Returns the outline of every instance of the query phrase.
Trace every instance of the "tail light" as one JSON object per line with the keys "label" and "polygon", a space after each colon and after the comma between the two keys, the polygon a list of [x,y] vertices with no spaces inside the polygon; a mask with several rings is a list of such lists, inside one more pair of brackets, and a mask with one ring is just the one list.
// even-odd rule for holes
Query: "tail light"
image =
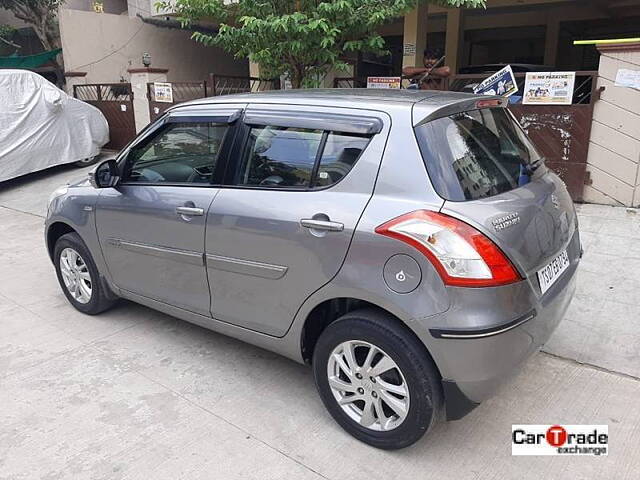
{"label": "tail light", "polygon": [[520,281],[521,277],[502,251],[487,237],[471,226],[455,218],[439,213],[423,210],[419,210],[398,217],[375,228],[377,233],[405,242],[423,253],[431,262],[447,285],[469,287],[482,287],[503,285]]}

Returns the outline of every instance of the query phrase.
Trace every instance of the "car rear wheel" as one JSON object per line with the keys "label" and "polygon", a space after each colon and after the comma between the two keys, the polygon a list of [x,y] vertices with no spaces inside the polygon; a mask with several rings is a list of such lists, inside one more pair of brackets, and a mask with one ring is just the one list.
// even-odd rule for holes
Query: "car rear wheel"
{"label": "car rear wheel", "polygon": [[74,165],[80,168],[90,166],[96,164],[100,158],[99,155],[94,156],[86,158],[78,161],[74,163]]}
{"label": "car rear wheel", "polygon": [[88,249],[77,233],[69,233],[60,237],[55,245],[54,258],[57,277],[64,294],[72,305],[79,311],[92,315],[100,313],[111,307],[115,302],[111,293],[106,291],[106,287],[102,283],[96,266]]}
{"label": "car rear wheel", "polygon": [[440,378],[436,368],[425,349],[416,337],[389,315],[374,309],[363,309],[346,314],[328,326],[321,335],[316,345],[313,360],[314,374],[318,390],[323,402],[331,415],[346,431],[363,442],[382,449],[399,449],[415,443],[434,425],[442,409],[442,398]]}

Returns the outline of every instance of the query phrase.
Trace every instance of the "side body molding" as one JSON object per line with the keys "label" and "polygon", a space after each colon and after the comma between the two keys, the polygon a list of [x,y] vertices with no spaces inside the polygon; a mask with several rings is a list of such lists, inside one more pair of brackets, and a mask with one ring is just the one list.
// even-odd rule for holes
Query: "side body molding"
{"label": "side body molding", "polygon": [[211,268],[225,271],[265,278],[274,279],[281,279],[286,273],[289,267],[258,262],[242,259],[227,257],[211,254],[207,254],[206,257],[207,268]]}

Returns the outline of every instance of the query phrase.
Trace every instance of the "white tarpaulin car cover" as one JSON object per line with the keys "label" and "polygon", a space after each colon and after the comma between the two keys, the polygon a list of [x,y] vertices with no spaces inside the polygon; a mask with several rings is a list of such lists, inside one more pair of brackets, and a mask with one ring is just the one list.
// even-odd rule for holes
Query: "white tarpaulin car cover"
{"label": "white tarpaulin car cover", "polygon": [[0,70],[0,182],[5,180],[60,164],[71,163],[98,155],[100,148],[108,142],[109,132],[107,121],[100,111],[92,106],[69,96],[44,78],[30,70]]}

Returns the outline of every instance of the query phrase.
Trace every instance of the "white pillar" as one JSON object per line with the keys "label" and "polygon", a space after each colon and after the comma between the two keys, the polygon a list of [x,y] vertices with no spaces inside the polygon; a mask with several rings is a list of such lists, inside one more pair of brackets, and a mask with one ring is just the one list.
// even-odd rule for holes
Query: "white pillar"
{"label": "white pillar", "polygon": [[86,84],[86,78],[87,72],[80,72],[71,71],[63,73],[66,79],[65,91],[71,96],[75,95],[74,94],[74,85]]}
{"label": "white pillar", "polygon": [[452,74],[456,74],[460,65],[461,45],[463,42],[463,29],[462,8],[456,8],[447,10],[446,39],[445,56],[446,54],[445,65],[450,67]]}
{"label": "white pillar", "polygon": [[417,7],[405,15],[404,20],[403,45],[403,68],[423,66],[423,52],[426,47],[427,37],[427,28],[428,6],[427,2],[420,2]]}
{"label": "white pillar", "polygon": [[153,82],[166,82],[168,69],[146,67],[142,68],[129,69],[130,79],[133,95],[133,107],[135,119],[136,133],[141,131],[144,127],[150,123],[149,100],[147,96],[147,84]]}

